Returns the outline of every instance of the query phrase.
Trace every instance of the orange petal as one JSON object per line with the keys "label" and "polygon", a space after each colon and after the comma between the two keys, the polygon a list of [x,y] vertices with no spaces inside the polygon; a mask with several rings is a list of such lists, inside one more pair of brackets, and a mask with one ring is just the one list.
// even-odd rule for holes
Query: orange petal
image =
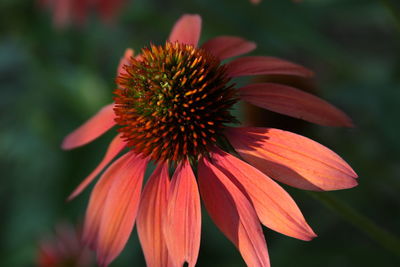
{"label": "orange petal", "polygon": [[62,149],[69,150],[77,147],[82,146],[96,139],[115,125],[114,119],[115,115],[113,109],[113,104],[109,104],[101,109],[101,110],[86,122],[73,132],[66,137],[63,141],[62,145]]}
{"label": "orange petal", "polygon": [[98,237],[97,251],[98,253],[98,262],[100,266],[106,266],[118,256],[124,247],[128,239],[133,228],[138,208],[144,174],[148,160],[142,158],[138,155],[133,155],[113,180],[113,182],[109,190],[102,214]]}
{"label": "orange petal", "polygon": [[247,266],[270,266],[268,252],[262,229],[253,206],[240,190],[232,183],[228,177],[205,158],[199,162],[198,168],[199,174],[198,181],[203,202],[212,219],[222,232],[233,242],[240,252]]}
{"label": "orange petal", "polygon": [[169,37],[169,42],[177,42],[192,45],[196,47],[200,38],[202,21],[200,15],[191,15],[187,14],[182,16],[175,24],[173,28]]}
{"label": "orange petal", "polygon": [[84,225],[83,237],[84,243],[88,245],[93,249],[96,247],[97,241],[98,231],[100,226],[104,205],[106,201],[110,188],[114,180],[118,178],[123,170],[123,168],[129,160],[132,154],[127,153],[114,162],[104,173],[99,180],[95,186],[91,194],[89,204],[86,213]]}
{"label": "orange petal", "polygon": [[260,83],[258,84],[250,84],[240,89],[240,95],[243,100],[259,107],[290,116],[318,124],[329,126],[343,126],[352,127],[353,125],[350,118],[340,110],[329,103],[315,96],[300,90],[284,85],[272,83]]}
{"label": "orange petal", "polygon": [[117,135],[110,144],[106,153],[106,154],[100,163],[92,172],[89,176],[84,179],[68,198],[68,200],[71,200],[81,193],[105,167],[108,164],[121,152],[126,145],[126,143],[121,139],[121,135]]}
{"label": "orange petal", "polygon": [[305,240],[310,240],[316,236],[305,220],[297,205],[287,192],[275,182],[255,168],[230,154],[218,149],[211,154],[214,165],[220,169],[249,199],[252,203],[262,224],[280,233],[300,239]]}
{"label": "orange petal", "polygon": [[171,259],[175,266],[182,266],[187,262],[189,267],[195,266],[197,260],[200,244],[201,222],[201,218],[200,199],[195,177],[188,161],[179,164],[172,179],[171,186],[168,198],[168,206],[164,220],[163,229],[165,239]]}
{"label": "orange petal", "polygon": [[117,76],[123,74],[127,74],[124,68],[124,65],[128,65],[129,63],[130,58],[133,57],[134,53],[134,51],[132,49],[128,48],[127,50],[126,48],[124,55],[120,60],[119,65],[117,71]]}
{"label": "orange petal", "polygon": [[293,133],[281,130],[269,128],[232,128],[227,131],[227,135],[229,140],[237,152],[248,162],[263,172],[275,179],[283,183],[302,189],[319,191],[324,190],[334,190],[350,188],[357,185],[357,175],[353,170],[342,158],[332,151],[318,143],[307,138]]}
{"label": "orange petal", "polygon": [[138,234],[148,267],[162,267],[173,266],[169,260],[168,253],[164,237],[162,231],[162,223],[164,213],[167,207],[167,199],[170,186],[168,171],[168,164],[163,163],[158,165],[158,166],[147,182],[142,194],[137,217],[137,226]]}
{"label": "orange petal", "polygon": [[202,48],[210,52],[221,60],[240,55],[250,52],[256,48],[256,43],[248,41],[242,38],[233,36],[220,36],[211,39],[202,45]]}
{"label": "orange petal", "polygon": [[305,77],[309,77],[313,76],[313,72],[299,65],[280,59],[272,57],[256,56],[248,56],[239,58],[232,61],[227,64],[227,72],[230,77],[246,76],[253,75],[273,75],[271,74],[289,75]]}

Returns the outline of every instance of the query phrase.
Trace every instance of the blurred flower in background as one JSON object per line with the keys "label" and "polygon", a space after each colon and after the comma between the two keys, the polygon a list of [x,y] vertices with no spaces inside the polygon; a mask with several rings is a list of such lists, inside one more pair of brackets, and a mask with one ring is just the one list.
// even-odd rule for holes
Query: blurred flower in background
{"label": "blurred flower in background", "polygon": [[[254,4],[258,4],[262,2],[262,0],[250,0],[250,2]],[[299,2],[303,0],[301,0],[291,0],[294,2]]]}
{"label": "blurred flower in background", "polygon": [[87,20],[90,14],[93,13],[98,14],[105,23],[108,23],[112,21],[118,13],[121,8],[126,1],[127,0],[38,0],[40,7],[50,10],[52,14],[53,18],[53,22],[56,27],[64,27],[72,23],[83,25]]}
{"label": "blurred flower in background", "polygon": [[81,241],[81,237],[77,230],[71,224],[65,223],[60,223],[56,228],[55,235],[46,239],[41,240],[39,246],[39,250],[37,258],[37,267],[91,267],[95,266],[93,254],[90,250],[83,245]]}
{"label": "blurred flower in background", "polygon": [[249,0],[252,1],[250,2],[254,4],[258,4],[262,1],[260,0]]}
{"label": "blurred flower in background", "polygon": [[[69,198],[76,197],[125,147],[130,150],[109,166],[93,189],[87,211],[84,229],[84,241],[97,251],[99,265],[106,266],[120,254],[130,235],[137,215],[138,234],[148,266],[182,265],[186,262],[191,266],[195,265],[199,252],[201,223],[200,194],[213,221],[236,246],[249,266],[270,266],[266,244],[260,223],[280,233],[303,240],[311,240],[315,235],[292,198],[272,178],[298,188],[317,191],[343,189],[355,186],[357,176],[348,164],[335,153],[310,139],[286,131],[269,128],[236,128],[227,125],[238,121],[230,114],[231,107],[240,99],[270,110],[323,125],[336,126],[352,126],[352,122],[343,112],[321,99],[292,87],[271,82],[255,83],[236,89],[231,83],[232,78],[255,75],[276,74],[292,76],[309,77],[313,75],[311,71],[294,63],[271,57],[251,56],[237,58],[221,66],[221,61],[255,50],[255,44],[238,37],[228,36],[215,37],[197,48],[201,30],[201,18],[197,15],[185,15],[175,24],[166,45],[146,47],[137,57],[129,48],[119,67],[115,103],[107,106],[63,141],[63,149],[71,149],[89,143],[117,124],[120,132],[111,143],[102,162],[78,187]],[[141,188],[146,167],[151,160],[157,164],[141,195]],[[234,156],[233,147],[250,165]],[[170,183],[169,168],[175,170]],[[193,170],[197,171],[197,180]]]}

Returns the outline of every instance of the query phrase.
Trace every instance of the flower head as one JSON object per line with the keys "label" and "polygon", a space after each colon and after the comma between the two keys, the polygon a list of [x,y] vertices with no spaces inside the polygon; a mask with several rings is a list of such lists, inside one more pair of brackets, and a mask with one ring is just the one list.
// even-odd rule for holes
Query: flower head
{"label": "flower head", "polygon": [[[200,243],[201,213],[200,198],[215,223],[236,246],[248,266],[269,266],[269,257],[261,224],[283,234],[303,240],[310,240],[316,236],[308,224],[294,201],[284,189],[272,179],[306,190],[336,190],[355,186],[357,176],[348,164],[331,150],[305,137],[285,131],[271,128],[232,127],[237,121],[230,112],[232,105],[240,100],[280,113],[323,125],[336,126],[352,126],[351,121],[343,112],[321,99],[292,87],[274,83],[256,83],[237,88],[233,82],[233,78],[241,76],[276,74],[310,77],[313,72],[296,64],[272,57],[252,56],[236,58],[225,63],[226,59],[242,55],[255,49],[255,44],[239,37],[221,36],[209,40],[199,47],[201,20],[199,15],[184,15],[175,25],[167,42],[162,45],[150,45],[135,56],[132,49],[127,50],[119,66],[114,102],[100,110],[95,116],[67,137],[63,144],[63,149],[72,149],[92,141],[114,126],[118,126],[119,133],[111,143],[102,162],[78,187],[69,198],[76,197],[118,154],[127,151],[105,170],[92,193],[86,215],[84,234],[84,241],[97,251],[99,264],[105,267],[121,252],[126,243],[136,220],[139,237],[148,266],[181,266],[186,263],[193,267],[197,260]],[[142,190],[143,176],[148,162],[153,161],[157,167]],[[168,172],[172,169],[173,173],[171,180]]]}
{"label": "flower head", "polygon": [[143,48],[139,58],[130,58],[128,63],[125,67],[125,73],[120,75],[117,80],[118,87],[115,91],[115,110],[117,124],[121,126],[120,130],[122,137],[135,152],[151,158],[156,161],[173,161],[178,162],[188,158],[196,161],[199,156],[206,154],[222,134],[225,124],[235,120],[228,110],[237,100],[236,91],[229,83],[230,79],[227,74],[225,68],[217,57],[205,50],[194,46],[177,42],[168,42],[162,46],[153,45],[149,48]]}

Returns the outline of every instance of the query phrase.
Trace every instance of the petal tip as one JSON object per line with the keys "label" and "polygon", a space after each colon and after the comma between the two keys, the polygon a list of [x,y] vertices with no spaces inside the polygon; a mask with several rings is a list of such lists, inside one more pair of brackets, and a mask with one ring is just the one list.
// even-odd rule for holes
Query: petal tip
{"label": "petal tip", "polygon": [[315,72],[308,69],[307,69],[305,73],[305,77],[307,78],[311,78],[315,77],[316,73],[315,75]]}
{"label": "petal tip", "polygon": [[75,192],[75,191],[69,195],[66,199],[66,200],[64,201],[69,202],[74,199],[77,195]]}
{"label": "petal tip", "polygon": [[61,144],[61,149],[64,150],[71,150],[77,146],[73,146],[71,143],[70,136],[69,134],[68,136],[64,138]]}
{"label": "petal tip", "polygon": [[338,125],[333,125],[331,126],[341,127],[352,128],[356,128],[356,127],[353,121],[347,114],[342,111],[342,117],[340,121],[338,119],[337,124]]}
{"label": "petal tip", "polygon": [[173,27],[168,40],[171,42],[177,42],[192,45],[197,47],[198,42],[200,37],[202,21],[201,16],[197,14],[185,14],[180,17]]}
{"label": "petal tip", "polygon": [[347,187],[343,189],[348,189],[353,188],[357,186],[358,186],[358,181],[355,179],[353,179],[353,183],[352,183]]}
{"label": "petal tip", "polygon": [[313,239],[318,237],[317,233],[316,235],[311,229],[311,232],[307,238],[303,239],[305,241],[312,241]]}
{"label": "petal tip", "polygon": [[349,118],[347,118],[349,119],[345,122],[344,127],[352,128],[356,128],[356,126],[353,121]]}
{"label": "petal tip", "polygon": [[248,45],[249,47],[249,49],[254,50],[257,48],[257,43],[253,41],[249,41]]}

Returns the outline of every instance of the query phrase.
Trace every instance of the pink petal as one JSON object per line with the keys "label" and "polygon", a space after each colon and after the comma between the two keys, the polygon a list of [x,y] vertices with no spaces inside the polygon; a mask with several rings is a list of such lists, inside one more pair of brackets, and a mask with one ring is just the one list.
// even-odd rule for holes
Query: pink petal
{"label": "pink petal", "polygon": [[163,225],[164,235],[171,259],[175,266],[181,266],[187,262],[189,267],[195,266],[197,260],[200,244],[201,222],[201,218],[200,199],[195,177],[188,161],[179,164],[172,179],[168,200],[168,205]]}
{"label": "pink petal", "polygon": [[272,83],[260,83],[258,84],[250,84],[240,89],[240,95],[243,100],[259,107],[290,116],[318,124],[329,126],[343,126],[352,127],[353,125],[350,118],[340,110],[329,103],[315,96],[300,90],[284,85]]}
{"label": "pink petal", "polygon": [[162,267],[173,266],[169,260],[167,248],[162,231],[162,220],[164,219],[163,215],[167,207],[167,200],[170,184],[167,164],[159,164],[147,182],[142,195],[138,212],[137,221],[137,228],[139,237],[146,261],[148,267]]}
{"label": "pink petal", "polygon": [[250,165],[235,157],[217,148],[211,155],[214,165],[220,169],[249,199],[252,203],[262,224],[280,233],[300,239],[305,240],[310,240],[316,236],[305,220],[297,205],[287,192],[271,179]]}
{"label": "pink petal", "polygon": [[86,122],[73,132],[66,137],[63,141],[62,146],[63,149],[68,150],[84,145],[96,139],[115,125],[114,117],[113,104],[109,104],[101,109],[101,110]]}
{"label": "pink petal", "polygon": [[268,252],[262,229],[253,206],[240,190],[236,187],[232,181],[227,177],[207,159],[203,158],[198,164],[199,176],[198,180],[202,198],[206,208],[214,222],[225,235],[233,242],[240,252],[247,266],[270,266]]}
{"label": "pink petal", "polygon": [[126,165],[122,167],[118,176],[113,179],[114,180],[109,190],[102,214],[98,237],[97,251],[98,253],[98,261],[100,266],[108,266],[120,253],[124,247],[128,239],[133,228],[138,208],[144,174],[148,160],[140,158],[142,156],[135,155],[130,158]]}
{"label": "pink petal", "polygon": [[104,157],[98,166],[93,170],[91,174],[84,179],[68,198],[68,200],[71,200],[81,193],[108,164],[125,148],[126,144],[121,138],[121,135],[117,135],[112,141],[109,146],[105,156]]}
{"label": "pink petal", "polygon": [[350,188],[357,185],[357,175],[353,170],[342,158],[332,151],[314,141],[302,136],[289,132],[281,130],[269,128],[231,128],[227,133],[227,137],[237,152],[248,162],[266,174],[283,183],[302,189],[319,191],[322,190],[334,190]]}
{"label": "pink petal", "polygon": [[220,36],[209,40],[201,46],[202,48],[210,52],[221,60],[240,55],[250,52],[256,48],[256,44],[239,37],[229,36]]}
{"label": "pink petal", "polygon": [[200,15],[188,15],[188,14],[181,17],[175,24],[173,28],[169,37],[169,42],[176,42],[176,41],[180,43],[192,45],[196,47],[200,38],[202,21]]}
{"label": "pink petal", "polygon": [[83,237],[84,243],[88,245],[94,249],[97,245],[97,238],[105,203],[111,186],[114,180],[118,178],[121,174],[124,169],[123,168],[130,159],[132,155],[129,153],[127,153],[114,162],[104,173],[99,180],[95,186],[91,194],[89,204],[86,213],[84,225]]}
{"label": "pink petal", "polygon": [[126,48],[124,55],[120,60],[119,65],[117,71],[117,76],[127,74],[125,68],[124,70],[124,65],[129,65],[129,61],[132,56],[133,58],[134,52],[132,49],[128,48],[127,50]]}
{"label": "pink petal", "polygon": [[313,72],[299,65],[280,59],[272,57],[254,56],[248,56],[239,58],[232,61],[227,64],[227,72],[230,77],[246,76],[253,75],[271,75],[273,74],[290,75],[305,77],[309,77],[313,76]]}

